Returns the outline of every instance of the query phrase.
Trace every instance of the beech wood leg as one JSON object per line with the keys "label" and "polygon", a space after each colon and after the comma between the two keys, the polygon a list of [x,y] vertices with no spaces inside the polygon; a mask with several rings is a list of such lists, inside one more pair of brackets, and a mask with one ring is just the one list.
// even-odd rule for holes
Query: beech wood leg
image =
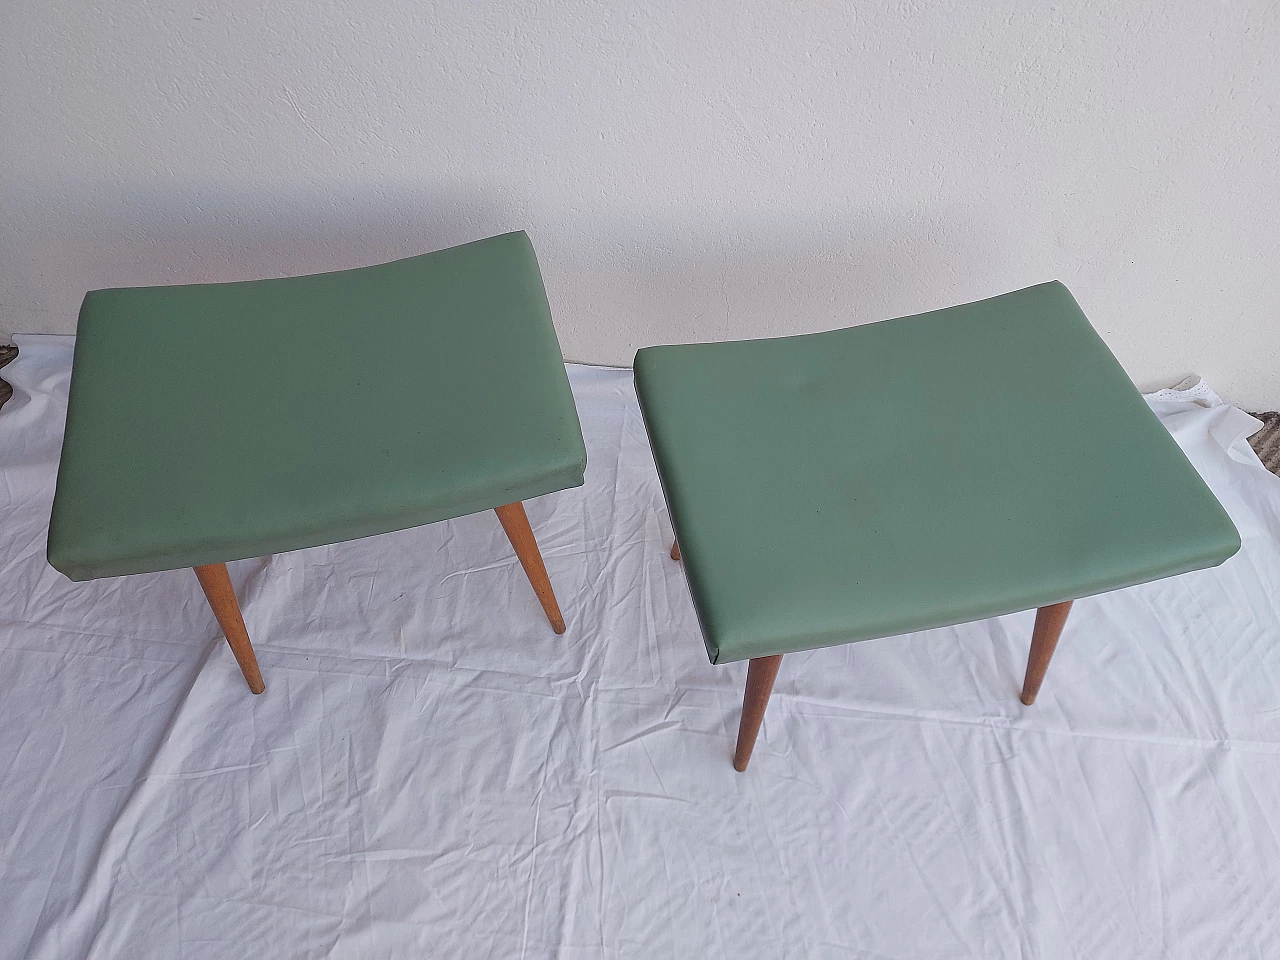
{"label": "beech wood leg", "polygon": [[208,601],[252,693],[256,695],[263,693],[265,687],[225,563],[217,563],[193,568]]}
{"label": "beech wood leg", "polygon": [[1034,703],[1072,605],[1072,600],[1040,607],[1037,611],[1021,699],[1022,703],[1029,706]]}
{"label": "beech wood leg", "polygon": [[517,502],[494,509],[509,540],[556,634],[564,634],[566,627],[522,502]]}
{"label": "beech wood leg", "polygon": [[782,655],[773,655],[750,660],[739,730],[733,764],[736,771],[743,772],[747,768],[782,659]]}

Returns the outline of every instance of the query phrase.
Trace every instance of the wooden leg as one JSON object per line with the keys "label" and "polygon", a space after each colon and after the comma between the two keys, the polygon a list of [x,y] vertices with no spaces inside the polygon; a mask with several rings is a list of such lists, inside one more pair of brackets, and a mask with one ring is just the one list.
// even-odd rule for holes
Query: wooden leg
{"label": "wooden leg", "polygon": [[563,634],[566,628],[525,510],[522,502],[517,502],[499,507],[495,511],[510,542],[556,634]]}
{"label": "wooden leg", "polygon": [[1021,702],[1028,706],[1034,703],[1054,651],[1072,605],[1072,600],[1041,607],[1037,610],[1024,684],[1021,695]]}
{"label": "wooden leg", "polygon": [[675,561],[681,561],[681,554],[677,540],[673,542],[670,553],[671,559]]}
{"label": "wooden leg", "polygon": [[747,768],[782,659],[782,654],[755,658],[750,661],[738,736],[733,763],[735,769],[741,773]]}
{"label": "wooden leg", "polygon": [[225,562],[194,567],[195,573],[218,622],[252,693],[256,695],[263,693],[265,687],[259,668],[228,573]]}

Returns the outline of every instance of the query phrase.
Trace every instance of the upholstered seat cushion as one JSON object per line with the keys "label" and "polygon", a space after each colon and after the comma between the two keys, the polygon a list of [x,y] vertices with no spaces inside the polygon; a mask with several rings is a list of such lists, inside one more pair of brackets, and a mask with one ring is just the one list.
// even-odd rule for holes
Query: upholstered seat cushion
{"label": "upholstered seat cushion", "polygon": [[514,233],[380,266],[312,276],[236,283],[101,290],[87,294],[80,316],[63,453],[49,536],[48,560],[74,580],[225,561],[356,538],[476,512],[582,483],[586,451],[533,249],[525,233]]}
{"label": "upholstered seat cushion", "polygon": [[635,358],[636,385],[711,661],[733,661],[959,623],[1080,597],[1221,563],[1240,547],[1235,527],[1062,285],[1055,281],[980,302],[906,318],[811,335],[759,341],[645,348]]}

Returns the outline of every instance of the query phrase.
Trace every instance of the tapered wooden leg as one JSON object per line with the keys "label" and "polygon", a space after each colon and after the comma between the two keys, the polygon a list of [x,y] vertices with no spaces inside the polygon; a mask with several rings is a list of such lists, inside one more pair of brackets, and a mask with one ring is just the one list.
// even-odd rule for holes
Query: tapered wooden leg
{"label": "tapered wooden leg", "polygon": [[1033,705],[1072,605],[1072,600],[1059,603],[1040,607],[1037,611],[1021,700],[1026,705]]}
{"label": "tapered wooden leg", "polygon": [[678,541],[673,541],[670,553],[671,559],[675,561],[681,561],[681,553],[679,547]]}
{"label": "tapered wooden leg", "polygon": [[217,563],[193,568],[217,620],[251,691],[255,695],[263,693],[265,687],[225,563]]}
{"label": "tapered wooden leg", "polygon": [[755,658],[750,661],[738,736],[733,763],[735,769],[741,773],[747,768],[782,659],[782,655]]}
{"label": "tapered wooden leg", "polygon": [[517,502],[494,509],[509,540],[556,634],[563,634],[566,628],[539,550],[522,502]]}

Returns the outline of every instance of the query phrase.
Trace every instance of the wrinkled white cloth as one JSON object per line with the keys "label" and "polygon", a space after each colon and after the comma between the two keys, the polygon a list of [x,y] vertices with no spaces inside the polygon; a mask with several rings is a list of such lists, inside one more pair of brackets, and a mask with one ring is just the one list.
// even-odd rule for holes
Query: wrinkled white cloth
{"label": "wrinkled white cloth", "polygon": [[1154,395],[1151,404],[1233,516],[1244,549],[1221,567],[1077,602],[1035,708],[1018,703],[1032,613],[786,657],[749,773],[730,767],[746,665],[709,666],[680,569],[628,371],[570,367],[590,457],[586,486],[531,501],[528,510],[570,630],[552,634],[493,514],[230,565],[268,688],[251,697],[189,570],[71,584],[43,558],[69,375],[72,339],[22,337],[20,358],[5,370],[17,393],[0,415],[0,950],[3,958],[683,958],[1256,958],[1280,956],[1280,480],[1264,471],[1243,439],[1257,422],[1200,388]]}

